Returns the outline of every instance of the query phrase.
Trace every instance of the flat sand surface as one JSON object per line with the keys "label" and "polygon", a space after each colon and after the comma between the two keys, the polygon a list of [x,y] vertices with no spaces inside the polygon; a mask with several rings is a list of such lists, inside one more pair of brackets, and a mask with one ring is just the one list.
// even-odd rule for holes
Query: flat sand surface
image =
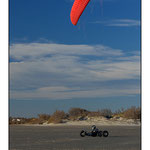
{"label": "flat sand surface", "polygon": [[80,137],[80,131],[83,129],[90,131],[91,130],[91,126],[10,126],[10,150],[140,150],[141,145],[140,142],[140,126],[97,126],[99,129],[104,130],[108,130],[110,135],[106,138],[102,137]]}

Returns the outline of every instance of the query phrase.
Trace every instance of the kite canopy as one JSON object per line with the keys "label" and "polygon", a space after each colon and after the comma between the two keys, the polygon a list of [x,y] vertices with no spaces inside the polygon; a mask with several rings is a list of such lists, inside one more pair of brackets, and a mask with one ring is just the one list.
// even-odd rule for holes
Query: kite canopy
{"label": "kite canopy", "polygon": [[84,10],[88,4],[90,0],[75,0],[73,5],[72,8],[70,16],[72,24],[76,25],[78,21]]}

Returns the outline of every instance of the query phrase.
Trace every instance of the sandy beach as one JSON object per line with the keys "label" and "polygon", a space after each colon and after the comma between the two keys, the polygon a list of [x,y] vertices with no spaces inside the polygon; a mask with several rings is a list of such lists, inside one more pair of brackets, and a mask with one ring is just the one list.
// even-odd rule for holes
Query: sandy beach
{"label": "sandy beach", "polygon": [[95,118],[88,120],[76,121],[72,121],[64,120],[64,122],[63,123],[59,123],[55,124],[56,123],[50,123],[46,122],[42,124],[24,124],[22,125],[29,126],[88,126],[92,125],[103,126],[140,126],[141,124],[140,120],[128,119],[121,119],[117,120],[111,119],[102,119]]}
{"label": "sandy beach", "polygon": [[80,131],[82,130],[91,131],[91,126],[82,124],[82,126],[72,125],[73,126],[68,125],[62,126],[64,125],[58,126],[60,125],[46,125],[48,126],[42,125],[36,125],[24,126],[20,125],[10,126],[10,150],[140,150],[141,144],[140,139],[141,135],[140,128],[139,126],[121,126],[117,125],[109,126],[97,126],[100,130],[104,131],[105,130],[109,131],[109,135],[107,138],[103,137],[80,137]]}

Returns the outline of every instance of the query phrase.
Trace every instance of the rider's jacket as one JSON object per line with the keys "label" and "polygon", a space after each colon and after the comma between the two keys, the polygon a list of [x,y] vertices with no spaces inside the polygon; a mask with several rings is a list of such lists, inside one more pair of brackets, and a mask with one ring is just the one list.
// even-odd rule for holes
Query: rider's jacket
{"label": "rider's jacket", "polygon": [[97,129],[93,129],[91,133],[92,133],[92,135],[96,134],[97,136],[98,129],[96,128]]}

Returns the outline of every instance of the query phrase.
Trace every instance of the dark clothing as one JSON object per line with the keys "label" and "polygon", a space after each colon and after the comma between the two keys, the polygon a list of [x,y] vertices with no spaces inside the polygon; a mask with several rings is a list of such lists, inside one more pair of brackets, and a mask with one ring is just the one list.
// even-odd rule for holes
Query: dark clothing
{"label": "dark clothing", "polygon": [[97,128],[93,130],[92,129],[91,135],[93,136],[97,136],[98,129]]}

